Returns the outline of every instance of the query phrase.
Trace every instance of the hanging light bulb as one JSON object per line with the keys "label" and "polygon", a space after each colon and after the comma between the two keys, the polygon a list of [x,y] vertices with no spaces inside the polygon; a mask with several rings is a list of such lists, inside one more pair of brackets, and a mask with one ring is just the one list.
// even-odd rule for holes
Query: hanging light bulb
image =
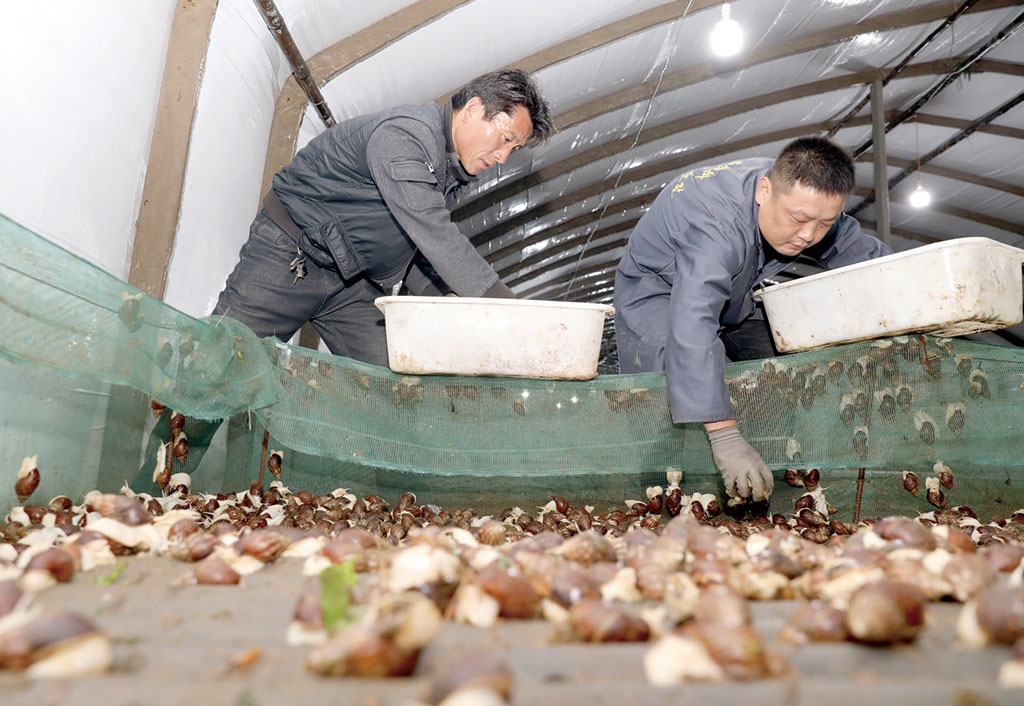
{"label": "hanging light bulb", "polygon": [[710,36],[711,47],[714,54],[721,57],[727,57],[735,55],[741,50],[743,42],[743,31],[739,23],[731,18],[731,5],[727,2],[723,2],[721,19],[717,23],[713,29]]}
{"label": "hanging light bulb", "polygon": [[919,181],[917,186],[911,194],[909,198],[910,205],[916,208],[925,208],[931,203],[931,195],[923,186],[923,184]]}

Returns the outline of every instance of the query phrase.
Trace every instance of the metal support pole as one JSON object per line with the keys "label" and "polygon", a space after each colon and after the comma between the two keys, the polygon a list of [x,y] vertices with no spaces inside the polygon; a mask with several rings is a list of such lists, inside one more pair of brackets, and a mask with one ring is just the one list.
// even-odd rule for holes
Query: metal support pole
{"label": "metal support pole", "polygon": [[312,76],[309,67],[297,47],[280,13],[273,0],[254,0],[268,28],[275,37],[293,69],[293,75],[309,101],[314,105],[321,119],[328,128],[334,125],[335,121],[323,95]]}
{"label": "metal support pole", "polygon": [[[904,180],[922,167],[974,133],[980,128],[986,125],[1024,102],[1024,91],[991,111],[981,118],[972,123],[942,144],[925,155],[919,156],[914,165],[905,169],[888,181],[888,190],[892,190]],[[875,194],[872,193],[854,207],[847,211],[848,215],[854,216],[875,201]]]}
{"label": "metal support pole", "polygon": [[[967,0],[939,26],[935,29],[894,67],[882,80],[883,87],[902,72],[910,62],[917,56],[940,34],[954,23],[960,16],[968,11],[979,0]],[[860,101],[840,120],[830,129],[826,136],[831,138],[856,115],[860,112],[870,99],[870,95],[865,97]]]}
{"label": "metal support pole", "polygon": [[882,79],[876,79],[871,86],[872,141],[874,146],[873,153],[876,226],[877,237],[888,246],[892,248],[892,239],[890,227],[889,194],[887,170],[885,110],[883,94],[883,83]]}
{"label": "metal support pole", "polygon": [[[1024,24],[1024,12],[1022,12],[1007,25],[993,36],[982,46],[957,64],[956,68],[945,76],[936,84],[930,88],[911,105],[886,124],[886,132],[890,131],[913,116],[936,95],[970,70],[972,66],[1010,37]],[[852,157],[857,157],[871,147],[871,141],[867,141],[852,152]]]}

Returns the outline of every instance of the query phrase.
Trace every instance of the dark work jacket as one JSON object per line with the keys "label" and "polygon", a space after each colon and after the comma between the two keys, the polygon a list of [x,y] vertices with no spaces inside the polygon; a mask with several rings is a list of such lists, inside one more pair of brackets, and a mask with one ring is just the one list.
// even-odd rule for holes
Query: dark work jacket
{"label": "dark work jacket", "polygon": [[[664,342],[664,366],[673,420],[677,423],[718,421],[735,418],[724,379],[725,349],[718,336],[723,327],[740,323],[754,314],[753,290],[762,280],[780,272],[795,259],[780,256],[763,241],[758,224],[758,207],[754,197],[758,180],[767,174],[773,159],[747,159],[689,171],[668,184],[634,228],[616,273],[614,296],[617,324],[648,340]],[[880,241],[864,233],[855,219],[843,213],[820,243],[803,253],[826,267],[839,267],[889,254],[893,251]]]}
{"label": "dark work jacket", "polygon": [[413,259],[435,283],[439,275],[448,289],[462,296],[481,296],[497,284],[498,276],[451,220],[451,212],[458,190],[472,179],[461,167],[450,141],[450,105],[442,109],[432,103],[422,106],[406,106],[355,118],[337,124],[312,140],[273,179],[272,188],[302,232],[299,247],[320,266],[336,269],[345,280],[362,274],[388,288],[406,276]]}

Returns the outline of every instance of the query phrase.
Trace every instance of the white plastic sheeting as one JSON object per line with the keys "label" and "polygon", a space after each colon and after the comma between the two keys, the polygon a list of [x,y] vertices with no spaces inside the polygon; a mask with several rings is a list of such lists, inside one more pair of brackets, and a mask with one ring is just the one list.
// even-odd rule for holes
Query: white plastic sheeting
{"label": "white plastic sheeting", "polygon": [[226,278],[238,258],[238,252],[248,235],[248,225],[258,209],[263,169],[277,95],[290,73],[289,64],[278,48],[251,0],[221,0],[213,23],[190,146],[177,233],[169,268],[165,301],[187,313],[200,316],[210,313]]}
{"label": "white plastic sheeting", "polygon": [[[680,117],[776,90],[852,71],[862,71],[897,59],[936,26],[938,22],[902,30],[869,34],[870,40],[853,40],[817,51],[767,62],[734,73],[729,76],[702,81],[657,98],[647,122],[648,129]],[[844,106],[852,106],[863,94],[863,87],[759,109],[748,114],[719,121],[702,130],[687,131],[617,156],[613,159],[635,163],[649,162],[674,153],[734,141],[750,134],[767,133],[770,121],[776,130],[808,122],[841,116]],[[628,123],[636,107],[629,107],[587,122],[606,124],[593,130],[589,124],[582,124],[557,137],[550,148],[533,159],[535,164],[550,164],[550,152],[558,150],[562,159],[572,152],[629,134]],[[1007,12],[964,17],[957,23],[955,47],[951,49],[948,42],[935,42],[942,46],[921,53],[923,58],[944,57],[976,42],[1007,20]],[[507,199],[490,213],[479,214],[463,225],[468,232],[479,232],[491,222],[524,209],[515,199]],[[527,199],[533,204],[565,193],[559,184],[551,181],[545,194],[531,189]],[[578,174],[585,169],[593,170],[601,164],[612,167],[609,159],[559,178],[579,189]],[[937,78],[912,79],[916,85],[905,91],[909,98],[915,97]],[[590,54],[578,60],[564,62],[560,71],[586,73],[586,68],[574,66]],[[827,13],[832,26],[842,26],[842,17]],[[548,78],[548,70],[539,73],[542,82]],[[893,81],[891,91],[896,90],[903,81]],[[704,12],[688,18],[687,22],[708,14]],[[870,126],[863,129],[865,139],[870,136]],[[745,119],[745,129],[736,126]],[[866,63],[869,56],[878,63]]]}
{"label": "white plastic sheeting", "polygon": [[[549,0],[520,0],[511,4],[506,0],[473,0],[388,45],[368,59],[353,66],[323,87],[323,92],[338,120],[407,103],[422,104],[454,90],[481,73],[511,64],[533,53],[620,19],[662,4],[664,0],[575,0],[553,3]],[[324,126],[309,109],[300,136],[300,147],[322,131]],[[548,98],[553,100],[555,91],[546,91]],[[287,21],[291,23],[291,14],[285,13]]]}
{"label": "white plastic sheeting", "polygon": [[0,81],[5,95],[0,103],[0,212],[120,277],[126,279],[150,147],[175,0],[108,0],[100,5],[72,0],[25,2],[2,0],[0,6],[4,28],[0,42]]}
{"label": "white plastic sheeting", "polygon": [[[825,79],[892,67],[954,11],[958,3],[924,0],[734,0],[733,15],[746,30],[745,48],[728,67],[711,59],[707,38],[721,8],[700,3],[681,19],[686,3],[660,0],[467,0],[353,63],[321,87],[337,120],[403,103],[422,103],[449,93],[479,73],[522,62],[524,58],[656,7],[672,6],[676,19],[609,40],[535,72],[562,131],[546,145],[514,155],[508,163],[486,173],[462,201],[464,205],[522,177],[617,140],[635,144],[514,193],[463,221],[467,235],[488,235],[495,226],[508,231],[479,248],[485,254],[503,252],[495,266],[524,293],[564,277],[562,288],[546,287],[541,296],[558,299],[576,271],[573,290],[607,291],[621,241],[643,208],[619,206],[642,195],[652,199],[665,182],[711,148],[720,148],[711,162],[775,154],[786,141],[771,133],[842,118],[868,92],[862,81],[796,97],[780,93]],[[0,210],[85,255],[120,277],[126,275],[174,1],[147,4],[110,0],[102,11],[65,0],[41,4],[5,1],[5,8],[20,29],[0,42],[0,65],[11,107],[0,114]],[[219,0],[202,79],[165,299],[195,316],[210,311],[243,242],[258,203],[275,102],[291,70],[251,0]],[[1024,223],[1020,196],[1001,190],[924,174],[936,204],[923,212],[898,203],[917,182],[913,176],[893,191],[892,225],[928,239],[981,235],[1024,246],[1017,224]],[[414,4],[411,0],[277,0],[299,49],[309,60],[377,22]],[[1019,68],[1003,72],[975,72],[960,78],[921,110],[923,115],[971,122],[1024,88]],[[1024,182],[1020,138],[980,131],[936,159],[935,164],[1022,186]],[[1020,3],[968,13],[936,38],[912,63],[961,58],[974,51],[1021,12]],[[886,109],[901,111],[941,78],[941,74],[897,77],[885,89]],[[892,130],[886,144],[891,156],[910,161],[917,156],[912,122]],[[960,131],[921,119],[921,153],[926,153]],[[1024,32],[1019,32],[985,58],[1024,65]],[[718,118],[706,112],[776,92],[767,106]],[[835,137],[851,149],[871,139],[869,124],[841,128]],[[300,147],[325,129],[315,111],[307,107],[298,138]],[[682,130],[651,140],[651,130],[701,114]],[[996,119],[995,124],[1024,130],[1024,107]],[[535,217],[509,230],[500,223],[545,204]],[[858,164],[858,187],[872,188],[871,164]],[[35,76],[18,65],[25,51],[41,64]],[[1003,229],[970,219],[972,211],[1010,224]],[[907,19],[922,8],[934,14],[928,22]],[[896,237],[896,248],[916,247],[921,241]],[[583,188],[597,192],[585,198],[571,197]],[[609,100],[630,91],[629,102]],[[870,222],[873,206],[858,215]],[[601,214],[584,224],[567,222]],[[566,115],[587,115],[570,123]]]}
{"label": "white plastic sheeting", "polygon": [[[562,195],[573,193],[591,184],[607,181],[609,187],[621,176],[620,187],[614,191],[621,198],[659,190],[675,172],[685,170],[673,168],[656,181],[650,178],[637,182],[629,171],[642,166],[657,164],[671,158],[684,159],[687,152],[697,152],[713,146],[826,120],[856,97],[856,89],[852,88],[819,96],[781,103],[775,106],[727,118],[712,124],[700,126],[641,146],[619,156],[617,164],[603,159],[530,189],[526,197],[534,204],[545,202]],[[476,233],[508,217],[511,206],[507,201],[471,218],[463,227],[466,232]],[[580,210],[592,211],[591,204],[580,204],[560,212],[565,216],[577,215]],[[756,147],[743,153],[753,157],[760,151]],[[715,162],[729,161],[714,157],[704,161]],[[525,232],[529,233],[533,226],[526,226]]]}
{"label": "white plastic sheeting", "polygon": [[[236,262],[240,248],[248,236],[248,227],[259,206],[263,170],[276,100],[292,70],[252,0],[220,0],[212,29],[193,130],[177,234],[169,268],[165,301],[187,313],[200,316],[211,312],[226,279]],[[281,1],[277,3],[301,52],[309,56],[327,47],[334,38],[356,32],[405,4],[393,0],[354,7],[352,2]]]}

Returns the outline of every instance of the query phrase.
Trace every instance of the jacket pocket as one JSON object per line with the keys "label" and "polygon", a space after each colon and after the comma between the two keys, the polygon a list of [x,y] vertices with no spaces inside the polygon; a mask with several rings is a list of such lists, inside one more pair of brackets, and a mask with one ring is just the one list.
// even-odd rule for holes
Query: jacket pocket
{"label": "jacket pocket", "polygon": [[344,279],[353,278],[364,270],[364,264],[359,257],[357,251],[353,248],[339,216],[321,225],[319,229],[320,241],[326,245],[333,259],[338,271]]}
{"label": "jacket pocket", "polygon": [[294,250],[296,246],[295,241],[261,211],[253,222],[250,228],[250,238],[261,242],[269,246],[279,249],[287,249]]}
{"label": "jacket pocket", "polygon": [[434,165],[427,161],[411,159],[396,159],[389,164],[389,172],[391,177],[396,183],[401,196],[409,209],[413,211],[424,211],[444,203],[444,198]]}

